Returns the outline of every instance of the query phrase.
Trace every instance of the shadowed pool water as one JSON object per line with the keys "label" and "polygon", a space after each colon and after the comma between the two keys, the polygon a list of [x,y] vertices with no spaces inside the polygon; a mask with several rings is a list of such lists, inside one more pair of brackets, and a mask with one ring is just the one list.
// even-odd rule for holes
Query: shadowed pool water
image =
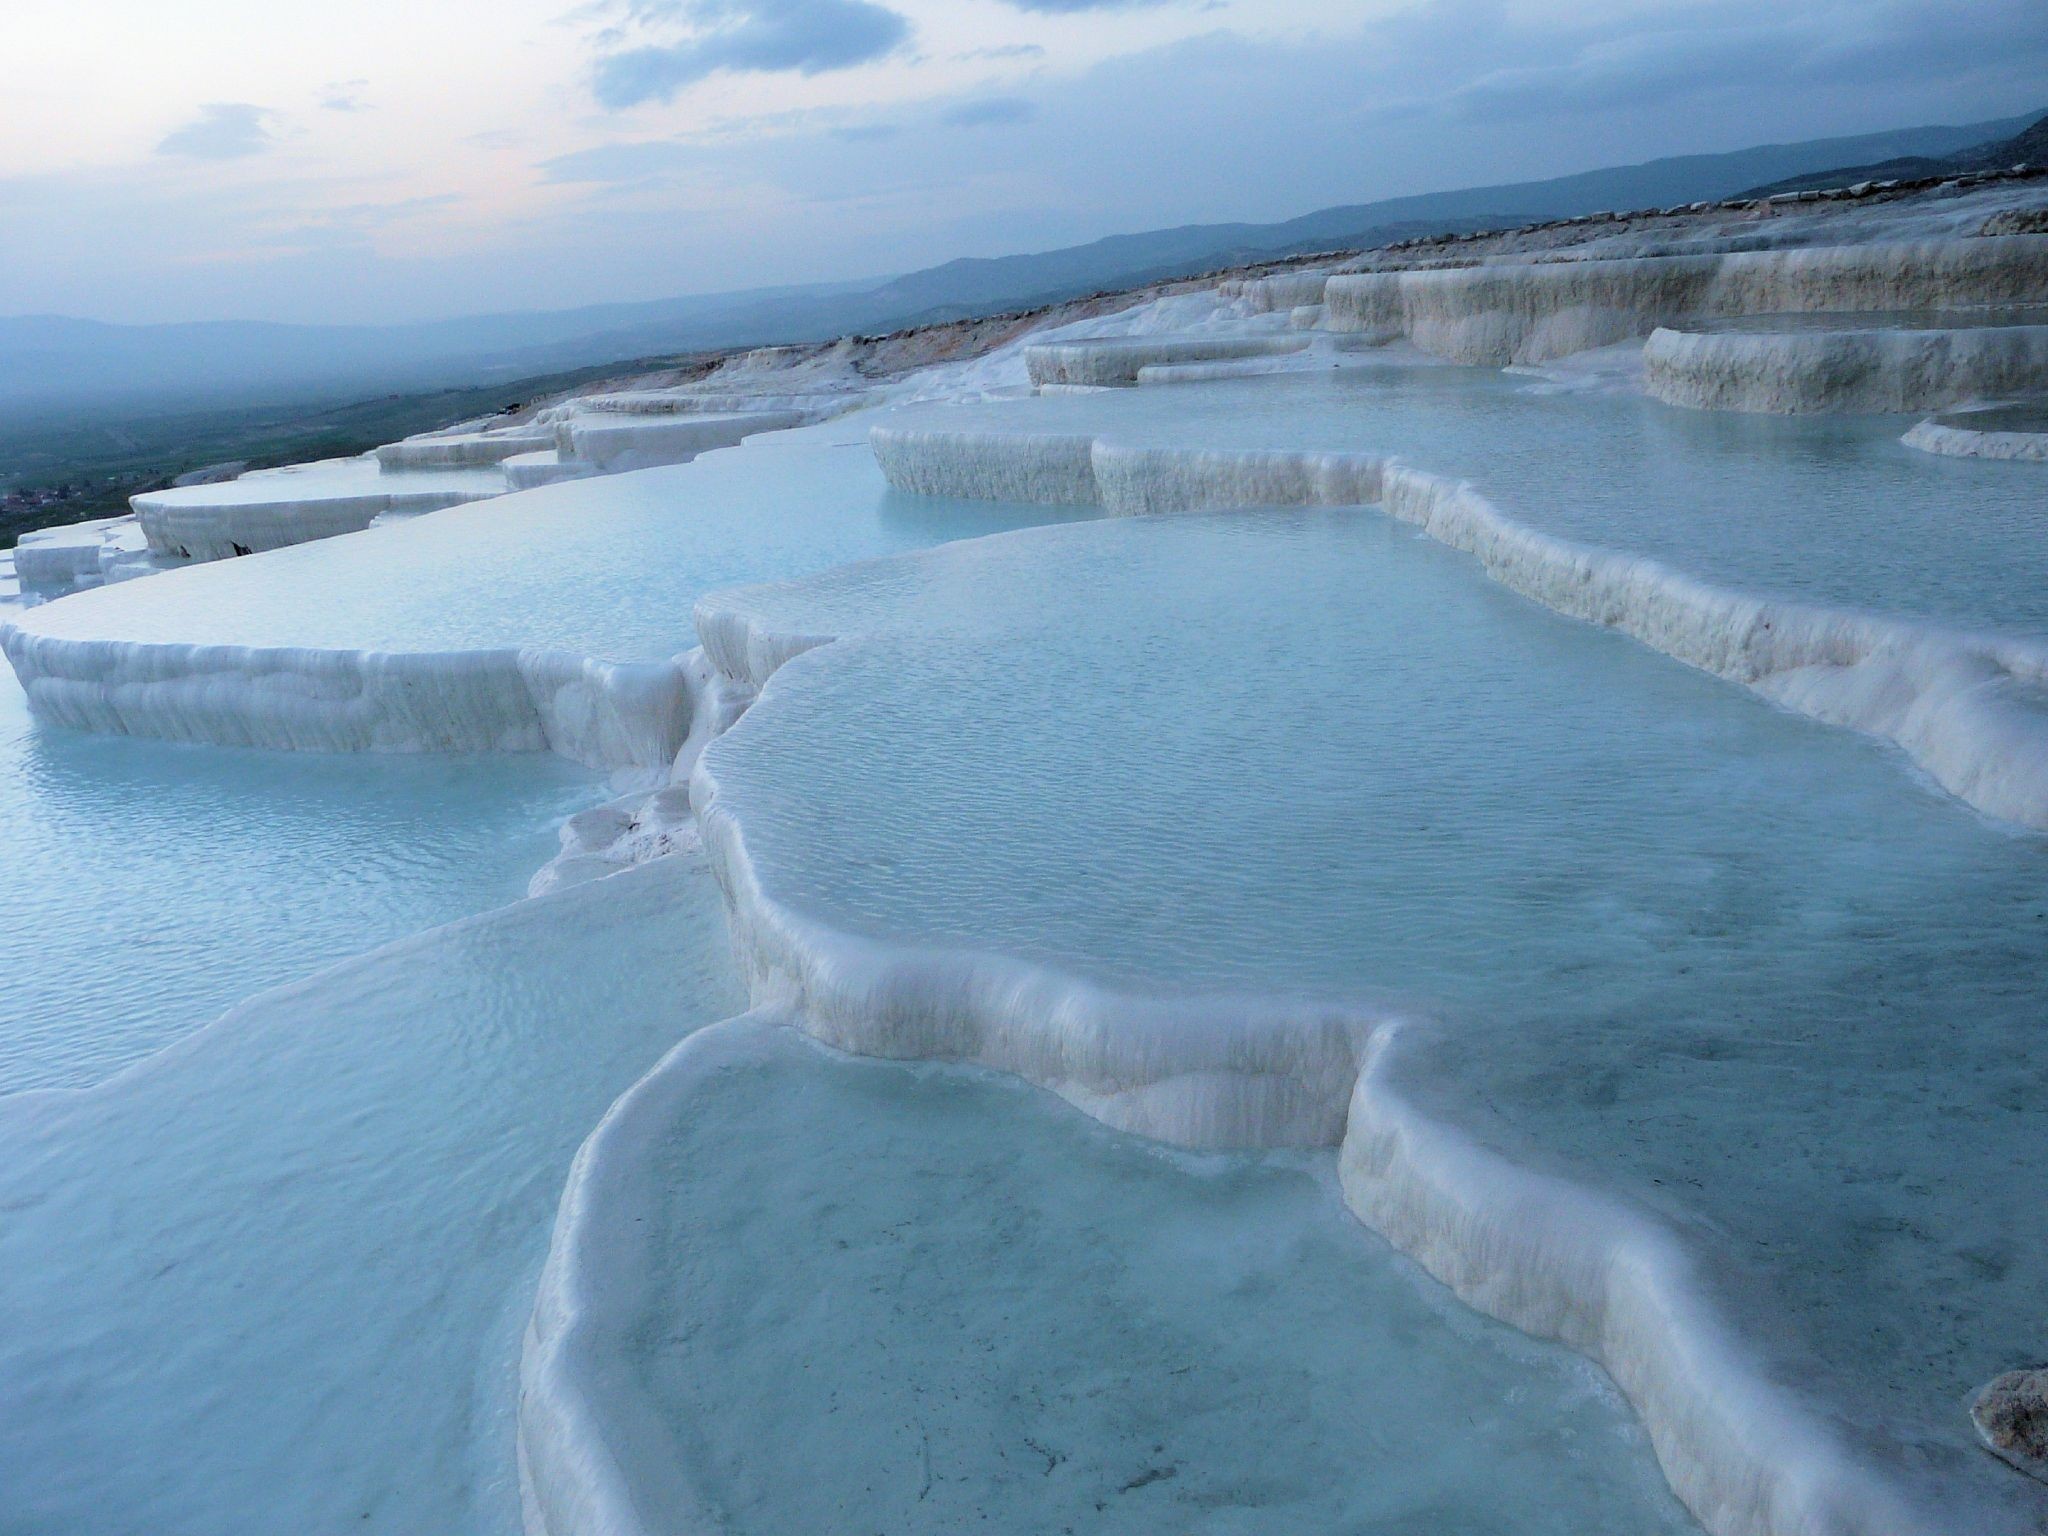
{"label": "shadowed pool water", "polygon": [[241,998],[389,940],[520,898],[533,871],[554,853],[559,820],[603,795],[603,781],[550,755],[341,757],[184,747],[82,735],[35,724],[11,672],[0,666],[0,928],[8,954],[0,986],[0,1095],[34,1087],[84,1087],[212,1019]]}
{"label": "shadowed pool water", "polygon": [[2048,1275],[2026,1257],[2048,1244],[2048,1054],[2040,1032],[2048,958],[2048,855],[2038,840],[2003,834],[1910,778],[1886,749],[1779,712],[1743,692],[1479,581],[1468,561],[1369,511],[1143,519],[1012,535],[711,600],[779,631],[866,634],[791,662],[706,762],[772,897],[840,929],[927,946],[993,950],[1151,993],[1239,991],[1403,1000],[1451,1019],[1446,1105],[1521,1156],[1538,1154],[1673,1211],[1728,1265],[1743,1319],[1869,1426],[1885,1425],[1958,1474],[2020,1482],[1975,1453],[1960,1401],[1981,1380],[2041,1353]]}
{"label": "shadowed pool water", "polygon": [[517,1347],[569,1158],[609,1103],[683,1034],[740,1006],[716,890],[703,869],[672,860],[426,934],[255,999],[201,1033],[95,1090],[18,1096],[0,1107],[0,1530],[94,1536],[275,1536],[275,1532],[514,1533],[519,1527],[513,1440]]}
{"label": "shadowed pool water", "polygon": [[1391,454],[1426,472],[1472,478],[1504,511],[1547,532],[1664,561],[1678,570],[1741,589],[2035,634],[2048,633],[2048,481],[2034,465],[1928,456],[1898,442],[1907,420],[1895,417],[1778,416],[1680,409],[1634,395],[1551,390],[1494,370],[1413,365],[1352,367],[1254,380],[1141,388],[984,406],[923,409],[900,418],[915,425],[1099,431],[1140,443],[1356,449]]}
{"label": "shadowed pool water", "polygon": [[1327,1156],[1195,1156],[1113,1133],[1047,1094],[988,1073],[848,1059],[763,1024],[736,1024],[700,1038],[663,1072],[679,1078],[652,1163],[655,1208],[590,1212],[593,1222],[652,1222],[656,1260],[607,1380],[643,1397],[668,1433],[656,1476],[684,1478],[709,1521],[661,1498],[646,1498],[651,1531],[1130,1532],[1272,1533],[1366,1531],[1417,1536],[1696,1530],[1664,1486],[1646,1441],[1613,1388],[1584,1361],[1478,1318],[1359,1227],[1337,1198]]}

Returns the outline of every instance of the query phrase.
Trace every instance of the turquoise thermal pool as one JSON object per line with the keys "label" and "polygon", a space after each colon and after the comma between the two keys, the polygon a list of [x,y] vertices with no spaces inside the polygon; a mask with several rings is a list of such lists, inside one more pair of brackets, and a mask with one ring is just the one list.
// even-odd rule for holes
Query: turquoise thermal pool
{"label": "turquoise thermal pool", "polygon": [[[1475,1316],[1357,1225],[1339,1201],[1328,1154],[1186,1154],[1107,1130],[1045,1094],[991,1073],[850,1059],[767,1025],[739,1021],[699,1035],[631,1096],[593,1146],[635,1160],[614,1178],[579,1184],[575,1223],[560,1239],[605,1274],[604,1321],[586,1324],[574,1372],[604,1387],[599,1413],[628,1456],[620,1470],[648,1531],[1049,1531],[1255,1533],[1356,1530],[1396,1533],[1676,1533],[1697,1530],[1665,1489],[1644,1437],[1609,1384],[1584,1361]],[[528,1372],[529,1400],[557,1389],[556,1375]],[[528,1434],[528,1454],[547,1475],[553,1448]]]}
{"label": "turquoise thermal pool", "polygon": [[897,414],[900,425],[992,432],[1091,432],[1137,444],[1344,449],[1391,455],[1419,470],[1472,481],[1512,517],[1569,540],[1657,559],[1679,572],[1740,590],[1883,612],[1959,627],[2048,635],[2048,499],[2038,473],[2026,464],[1939,458],[1900,445],[1898,417],[1771,416],[1680,409],[1630,394],[1561,388],[1537,376],[1449,365],[1349,362],[1340,367],[1254,379],[1123,389],[988,406],[934,406]]}
{"label": "turquoise thermal pool", "polygon": [[549,755],[388,756],[289,754],[159,744],[75,733],[35,723],[11,674],[0,675],[0,843],[8,852],[0,889],[0,931],[17,937],[0,988],[0,1095],[35,1087],[84,1087],[199,1027],[247,995],[398,937],[522,897],[533,871],[554,852],[558,821],[602,796],[602,780]]}
{"label": "turquoise thermal pool", "polygon": [[[1778,712],[1748,694],[1480,581],[1465,559],[1366,509],[1136,519],[1005,536],[708,600],[699,621],[722,655],[773,653],[776,636],[851,636],[786,663],[741,725],[707,751],[695,789],[731,868],[758,884],[773,963],[793,972],[828,1018],[892,997],[912,1017],[942,995],[947,1019],[1015,995],[1022,984],[978,955],[1109,991],[1094,1016],[1140,1060],[1173,1060],[1177,1014],[1434,1018],[1421,1099],[1515,1157],[1627,1195],[1688,1233],[1753,1344],[1906,1464],[1965,1481],[1987,1475],[1958,1404],[1977,1382],[2036,1350],[2048,1289],[2026,1255],[2048,1239],[2041,1202],[2048,1065],[2038,1034],[2048,962],[2048,865],[2037,840],[2004,832],[1917,783],[1888,748]],[[1035,1015],[1061,1016],[1055,987],[1033,991]]]}

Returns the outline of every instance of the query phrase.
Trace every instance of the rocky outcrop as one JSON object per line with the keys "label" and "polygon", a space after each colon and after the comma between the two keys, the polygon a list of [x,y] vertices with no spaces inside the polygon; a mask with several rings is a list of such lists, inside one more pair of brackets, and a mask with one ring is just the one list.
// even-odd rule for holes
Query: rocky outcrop
{"label": "rocky outcrop", "polygon": [[1919,423],[1901,438],[1907,446],[1926,452],[1944,455],[2048,463],[2048,405],[2008,407],[1947,413]]}
{"label": "rocky outcrop", "polygon": [[2048,290],[2048,236],[2018,235],[1970,240],[1937,240],[1690,256],[1505,263],[1442,269],[1337,274],[1325,285],[1326,325],[1336,331],[1404,334],[1423,350],[1464,363],[1494,366],[1537,363],[1641,337],[1678,319],[1802,312],[1888,312],[2034,303]]}
{"label": "rocky outcrop", "polygon": [[1972,1419],[1986,1446],[2003,1459],[2031,1475],[2048,1481],[2048,1365],[2005,1372],[1981,1389],[1971,1404]]}
{"label": "rocky outcrop", "polygon": [[1808,329],[1782,331],[1698,331],[1677,327],[1656,329],[1644,349],[1645,387],[1658,400],[1693,408],[1775,413],[1848,412],[1892,413],[1929,410],[2031,390],[2048,383],[2048,323],[2004,326]]}

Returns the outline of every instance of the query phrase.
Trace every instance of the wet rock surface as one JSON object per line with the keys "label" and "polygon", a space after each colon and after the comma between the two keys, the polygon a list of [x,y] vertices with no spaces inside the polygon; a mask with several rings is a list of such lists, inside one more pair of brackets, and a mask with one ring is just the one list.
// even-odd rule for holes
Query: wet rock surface
{"label": "wet rock surface", "polygon": [[1971,1417],[1987,1447],[2009,1463],[2034,1476],[2048,1480],[2048,1365],[2005,1372],[1981,1389],[1971,1405]]}

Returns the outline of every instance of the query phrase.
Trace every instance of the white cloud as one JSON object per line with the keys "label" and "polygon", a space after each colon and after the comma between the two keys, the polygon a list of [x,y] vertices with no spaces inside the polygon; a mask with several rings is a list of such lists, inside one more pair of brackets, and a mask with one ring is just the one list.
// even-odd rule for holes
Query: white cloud
{"label": "white cloud", "polygon": [[[1028,11],[1002,0],[863,0],[899,23],[865,39],[811,0],[600,0],[565,18],[570,0],[353,0],[345,17],[239,0],[35,0],[0,7],[0,56],[39,60],[0,102],[0,307],[123,318],[396,318],[862,276],[1190,222],[1269,219],[1402,193],[1507,182],[1664,155],[2048,109],[2048,8],[2027,0],[1574,0],[1198,0],[1081,11]],[[629,113],[592,103],[594,61],[638,49],[669,50]],[[126,39],[117,56],[97,44],[112,26]]]}
{"label": "white cloud", "polygon": [[360,112],[368,109],[364,94],[369,82],[365,79],[358,78],[329,84],[323,87],[319,94],[319,105],[324,109],[346,113]]}
{"label": "white cloud", "polygon": [[682,37],[608,49],[597,59],[592,88],[601,105],[614,110],[673,98],[680,90],[716,73],[793,73],[812,75],[855,67],[897,52],[910,38],[910,24],[900,13],[868,0],[637,0],[629,15],[634,30],[607,29],[606,39],[683,27]]}
{"label": "white cloud", "polygon": [[267,124],[274,115],[268,109],[246,103],[216,103],[203,106],[197,117],[165,135],[157,145],[157,154],[205,160],[233,159],[261,153],[271,145],[273,139]]}

